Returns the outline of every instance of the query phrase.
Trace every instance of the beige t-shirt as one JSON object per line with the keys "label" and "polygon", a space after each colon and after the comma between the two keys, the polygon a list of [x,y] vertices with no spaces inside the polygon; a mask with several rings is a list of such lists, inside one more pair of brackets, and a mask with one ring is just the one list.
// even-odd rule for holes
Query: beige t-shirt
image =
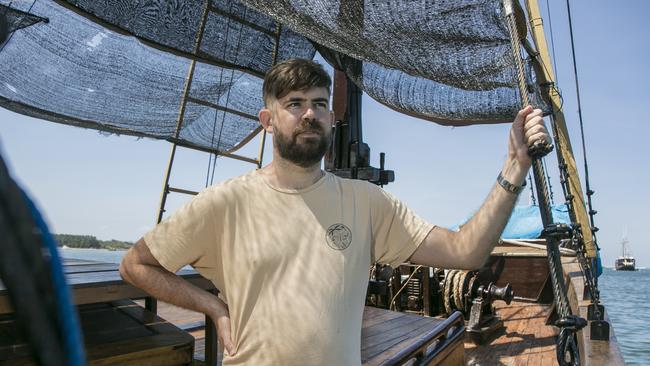
{"label": "beige t-shirt", "polygon": [[235,357],[225,356],[223,365],[359,365],[362,316],[370,265],[374,262],[396,265],[408,259],[433,227],[379,187],[363,181],[343,179],[329,173],[311,186],[302,190],[283,190],[272,187],[259,172],[255,171],[207,189],[143,237],[154,256],[167,270],[174,272],[188,263],[215,284],[227,301],[231,318],[232,336],[236,348]]}

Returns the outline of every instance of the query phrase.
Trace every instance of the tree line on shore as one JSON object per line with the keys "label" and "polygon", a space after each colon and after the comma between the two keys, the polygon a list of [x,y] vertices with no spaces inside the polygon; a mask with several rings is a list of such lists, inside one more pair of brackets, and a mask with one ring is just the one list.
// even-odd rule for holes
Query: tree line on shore
{"label": "tree line on shore", "polygon": [[58,234],[57,234],[52,234],[60,247],[65,246],[71,248],[99,249],[118,250],[130,249],[133,244],[132,242],[119,241],[114,239],[105,241],[97,239],[95,236],[89,235]]}

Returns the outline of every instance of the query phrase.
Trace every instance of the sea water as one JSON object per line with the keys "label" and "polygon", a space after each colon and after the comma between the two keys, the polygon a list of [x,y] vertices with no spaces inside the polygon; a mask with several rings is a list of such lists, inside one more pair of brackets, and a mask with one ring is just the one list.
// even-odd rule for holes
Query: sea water
{"label": "sea water", "polygon": [[603,273],[599,278],[599,287],[604,304],[620,348],[627,365],[650,365],[650,269],[641,269],[637,271],[616,271],[610,268],[605,268]]}
{"label": "sea water", "polygon": [[[606,308],[606,312],[610,319],[611,325],[627,365],[650,365],[650,269],[642,269],[634,272],[618,271],[605,267],[603,274],[599,278],[599,288],[601,292],[601,296]],[[100,261],[118,264],[126,251],[113,251],[98,249],[79,249],[68,248],[60,250],[62,257]]]}

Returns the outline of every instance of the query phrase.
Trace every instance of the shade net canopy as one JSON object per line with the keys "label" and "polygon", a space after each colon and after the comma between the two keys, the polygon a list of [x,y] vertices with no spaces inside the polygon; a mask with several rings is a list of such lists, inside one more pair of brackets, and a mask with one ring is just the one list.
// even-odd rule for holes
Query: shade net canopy
{"label": "shade net canopy", "polygon": [[[235,150],[260,130],[255,116],[262,106],[261,91],[263,74],[275,63],[292,58],[313,58],[317,50],[335,67],[342,70],[371,97],[400,112],[442,124],[462,125],[511,121],[520,106],[516,84],[514,62],[500,1],[483,0],[433,1],[428,2],[352,0],[271,1],[253,0],[230,1],[220,0],[122,0],[14,1],[0,0],[0,13],[11,14],[14,31],[0,52],[0,105],[17,112],[57,122],[111,132],[165,139],[190,147],[223,152]],[[187,101],[179,131],[177,125],[183,99]],[[191,73],[192,77],[188,94],[183,93]],[[188,73],[194,60],[194,72]]]}

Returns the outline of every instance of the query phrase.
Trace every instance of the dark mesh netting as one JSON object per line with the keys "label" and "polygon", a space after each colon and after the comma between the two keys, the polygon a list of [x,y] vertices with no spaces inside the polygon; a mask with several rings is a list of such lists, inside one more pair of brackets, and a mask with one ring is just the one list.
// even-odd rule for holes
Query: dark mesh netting
{"label": "dark mesh netting", "polygon": [[[4,107],[22,113],[53,121],[112,132],[172,140],[186,146],[213,150],[228,151],[239,145],[258,131],[257,113],[262,106],[261,91],[262,79],[243,72],[198,62],[194,73],[189,96],[193,100],[210,102],[209,106],[192,102],[188,102],[184,115],[184,121],[177,140],[174,138],[180,106],[190,63],[189,59],[143,45],[134,38],[111,31],[51,1],[37,1],[30,12],[48,18],[50,23],[34,25],[13,33],[12,38],[0,53],[0,102]],[[32,5],[15,2],[12,7]],[[248,41],[242,37],[241,43]],[[237,35],[237,28],[232,32]]]}
{"label": "dark mesh netting", "polygon": [[[278,25],[276,21],[236,1],[218,0],[209,1],[201,0],[178,0],[174,1],[130,0],[68,0],[59,2],[80,11],[107,26],[123,30],[162,49],[176,51],[185,56],[197,58],[205,62],[237,68],[262,77],[268,68],[272,65]],[[290,58],[313,58],[314,49],[306,38],[285,27],[280,29],[280,42],[282,46],[278,55],[278,61]],[[201,18],[207,4],[209,4],[206,22],[200,49],[195,53],[194,47],[200,28]]]}
{"label": "dark mesh netting", "polygon": [[505,23],[500,0],[415,1],[351,0],[288,0],[284,1],[242,0],[247,5],[269,15],[324,47],[318,49],[329,62],[341,69],[367,93],[380,102],[403,113],[444,124],[459,125],[511,121],[520,106],[519,92],[516,86],[516,74],[508,32]]}
{"label": "dark mesh netting", "polygon": [[[469,0],[428,2],[351,0],[273,1],[251,0],[233,1],[91,0],[47,1],[35,1],[30,13],[50,20],[16,30],[0,54],[0,105],[15,111],[58,122],[114,132],[172,140],[186,146],[229,152],[247,141],[259,130],[256,115],[261,105],[261,76],[274,62],[294,57],[312,58],[317,47],[329,62],[346,72],[363,90],[383,104],[407,114],[445,124],[459,125],[510,121],[519,105],[512,58],[499,0]],[[176,127],[191,60],[197,60],[181,130],[176,138]],[[32,2],[0,0],[0,4],[11,6],[13,12],[31,8]]]}
{"label": "dark mesh netting", "polygon": [[47,19],[30,14],[27,12],[16,9],[2,5],[0,5],[0,14],[3,14],[5,16],[6,26],[6,32],[12,32],[30,26],[43,21],[47,23]]}

